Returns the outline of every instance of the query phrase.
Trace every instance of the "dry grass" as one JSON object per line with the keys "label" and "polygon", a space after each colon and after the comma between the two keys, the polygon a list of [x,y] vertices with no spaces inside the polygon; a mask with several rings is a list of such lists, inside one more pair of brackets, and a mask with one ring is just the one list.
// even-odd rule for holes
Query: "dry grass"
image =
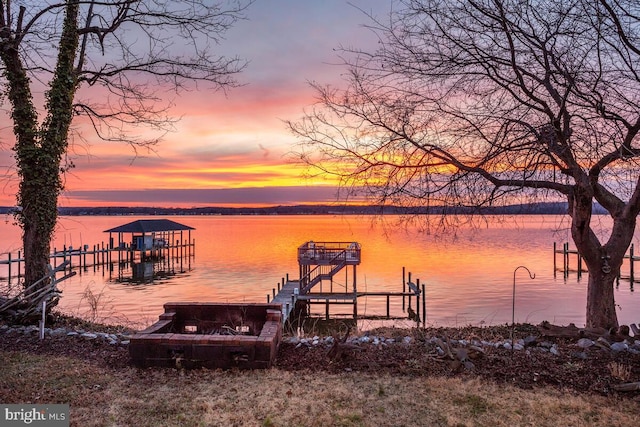
{"label": "dry grass", "polygon": [[0,401],[6,403],[69,403],[71,407],[71,424],[78,426],[401,426],[598,426],[631,426],[640,424],[640,404],[635,400],[589,395],[573,395],[546,387],[531,391],[474,380],[396,376],[357,373],[325,374],[296,373],[274,369],[263,371],[212,371],[140,370],[133,368],[115,370],[67,357],[46,357],[17,352],[0,352]]}
{"label": "dry grass", "polygon": [[609,369],[613,378],[615,378],[623,382],[629,381],[631,377],[632,370],[631,366],[627,365],[617,362],[611,362],[609,365]]}

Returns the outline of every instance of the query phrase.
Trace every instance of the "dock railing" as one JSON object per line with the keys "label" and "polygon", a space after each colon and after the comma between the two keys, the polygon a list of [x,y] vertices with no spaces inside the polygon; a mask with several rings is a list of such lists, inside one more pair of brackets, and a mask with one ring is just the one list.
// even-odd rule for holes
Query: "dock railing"
{"label": "dock railing", "polygon": [[349,264],[359,264],[361,260],[361,248],[359,243],[355,242],[319,242],[309,241],[298,247],[298,261],[303,264],[325,264],[338,263],[343,261]]}

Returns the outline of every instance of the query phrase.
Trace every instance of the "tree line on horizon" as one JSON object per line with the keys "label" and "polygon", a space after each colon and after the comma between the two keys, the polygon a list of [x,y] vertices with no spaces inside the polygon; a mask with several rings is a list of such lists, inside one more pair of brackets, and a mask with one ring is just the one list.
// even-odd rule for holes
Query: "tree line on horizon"
{"label": "tree line on horizon", "polygon": [[[58,207],[58,214],[62,216],[116,216],[139,215],[151,216],[172,215],[351,215],[449,215],[567,215],[569,206],[563,202],[539,202],[533,203],[486,207],[459,207],[443,206],[419,207],[364,205],[331,205],[327,204],[307,205],[283,205],[263,207],[219,207],[215,206],[205,207],[180,208],[172,207],[129,207],[125,206],[115,207]],[[0,207],[0,214],[11,215],[14,211],[15,207]],[[594,214],[603,215],[607,212],[597,204],[594,208]]]}

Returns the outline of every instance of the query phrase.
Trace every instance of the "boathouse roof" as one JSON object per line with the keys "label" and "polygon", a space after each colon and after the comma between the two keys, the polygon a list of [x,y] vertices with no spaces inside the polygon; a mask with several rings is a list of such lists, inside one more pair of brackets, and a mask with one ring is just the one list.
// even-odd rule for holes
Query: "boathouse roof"
{"label": "boathouse roof", "polygon": [[194,230],[194,228],[168,219],[155,219],[151,220],[138,220],[104,231],[110,233],[145,233],[160,232],[173,231]]}

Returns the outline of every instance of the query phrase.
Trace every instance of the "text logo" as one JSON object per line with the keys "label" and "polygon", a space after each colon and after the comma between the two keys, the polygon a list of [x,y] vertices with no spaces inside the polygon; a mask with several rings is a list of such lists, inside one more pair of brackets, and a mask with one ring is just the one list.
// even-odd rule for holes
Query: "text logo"
{"label": "text logo", "polygon": [[29,404],[0,404],[0,427],[9,426],[65,427],[69,427],[69,404],[63,404],[39,405]]}

